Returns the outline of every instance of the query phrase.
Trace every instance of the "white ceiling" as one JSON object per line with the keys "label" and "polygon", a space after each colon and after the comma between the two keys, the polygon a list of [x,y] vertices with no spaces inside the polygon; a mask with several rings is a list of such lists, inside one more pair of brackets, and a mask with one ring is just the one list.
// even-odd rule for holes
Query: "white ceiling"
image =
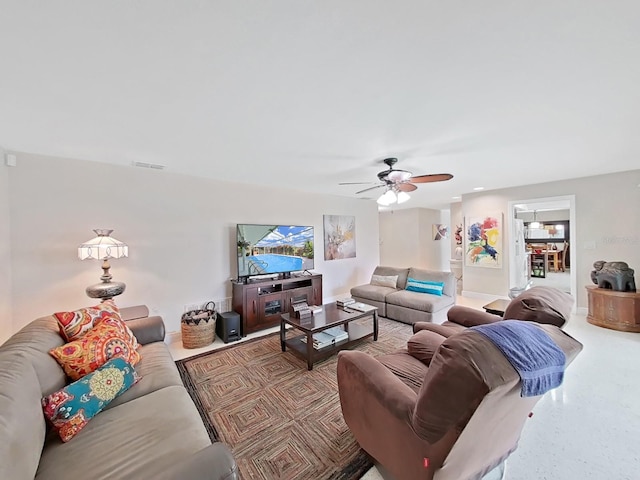
{"label": "white ceiling", "polygon": [[634,0],[497,1],[285,0],[176,0],[54,1],[0,0],[0,146],[6,149],[129,165],[134,161],[165,165],[169,171],[239,182],[264,184],[351,196],[362,186],[338,186],[338,182],[375,181],[386,156],[399,157],[398,167],[420,174],[450,172],[455,179],[441,184],[422,184],[404,206],[442,207],[478,185],[490,189],[639,168],[640,162],[640,2]]}

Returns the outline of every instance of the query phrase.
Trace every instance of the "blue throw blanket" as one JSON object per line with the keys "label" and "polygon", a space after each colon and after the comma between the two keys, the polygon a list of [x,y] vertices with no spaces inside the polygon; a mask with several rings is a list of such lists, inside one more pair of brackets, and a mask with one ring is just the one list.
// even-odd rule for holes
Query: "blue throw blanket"
{"label": "blue throw blanket", "polygon": [[548,391],[561,385],[563,378],[566,358],[564,352],[560,349],[549,335],[536,325],[530,322],[514,320],[505,320],[496,323],[476,326],[470,328],[489,338],[504,355],[519,374],[522,386],[521,396],[525,397],[541,395]]}

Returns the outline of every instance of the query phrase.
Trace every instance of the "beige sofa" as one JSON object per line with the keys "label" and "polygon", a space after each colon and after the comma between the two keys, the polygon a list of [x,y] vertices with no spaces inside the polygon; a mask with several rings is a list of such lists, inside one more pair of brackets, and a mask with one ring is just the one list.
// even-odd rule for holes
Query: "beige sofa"
{"label": "beige sofa", "polygon": [[[456,280],[453,273],[415,268],[401,268],[382,266],[377,266],[372,275],[372,281],[376,276],[388,278],[397,276],[397,280],[394,286],[383,286],[373,282],[351,288],[350,292],[352,297],[357,301],[377,307],[380,315],[404,323],[413,324],[417,322],[426,322],[441,323],[445,321],[447,312],[455,304],[456,296]],[[406,290],[408,277],[420,281],[444,282],[443,295],[436,295],[411,291]]]}
{"label": "beige sofa", "polygon": [[182,381],[164,340],[164,325],[161,317],[148,317],[147,307],[121,308],[121,314],[141,345],[139,352],[142,358],[135,368],[142,377],[140,381],[116,399],[90,421],[86,427],[67,443],[63,443],[55,432],[46,423],[41,404],[41,398],[63,388],[68,381],[63,370],[49,353],[50,349],[64,344],[54,317],[48,316],[33,321],[11,337],[0,349],[0,478],[13,480],[34,479],[183,479],[238,479],[237,467],[231,452],[221,442],[212,443],[199,414]]}

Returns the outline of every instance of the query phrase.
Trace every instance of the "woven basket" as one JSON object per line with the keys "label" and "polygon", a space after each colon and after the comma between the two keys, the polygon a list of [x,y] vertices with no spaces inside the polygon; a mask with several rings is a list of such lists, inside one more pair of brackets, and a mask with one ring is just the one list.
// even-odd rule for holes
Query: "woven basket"
{"label": "woven basket", "polygon": [[208,302],[203,309],[189,311],[183,314],[181,320],[181,331],[183,347],[188,349],[199,348],[209,345],[214,342],[215,338],[216,317],[215,306],[214,302]]}

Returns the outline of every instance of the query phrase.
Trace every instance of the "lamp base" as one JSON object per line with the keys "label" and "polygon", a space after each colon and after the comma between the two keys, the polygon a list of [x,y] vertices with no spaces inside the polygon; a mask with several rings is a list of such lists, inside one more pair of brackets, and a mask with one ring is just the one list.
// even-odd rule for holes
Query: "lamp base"
{"label": "lamp base", "polygon": [[126,287],[125,283],[119,282],[104,282],[102,283],[95,284],[86,288],[86,293],[89,297],[94,298],[99,298],[103,301],[110,299],[115,296],[119,295],[123,293]]}

